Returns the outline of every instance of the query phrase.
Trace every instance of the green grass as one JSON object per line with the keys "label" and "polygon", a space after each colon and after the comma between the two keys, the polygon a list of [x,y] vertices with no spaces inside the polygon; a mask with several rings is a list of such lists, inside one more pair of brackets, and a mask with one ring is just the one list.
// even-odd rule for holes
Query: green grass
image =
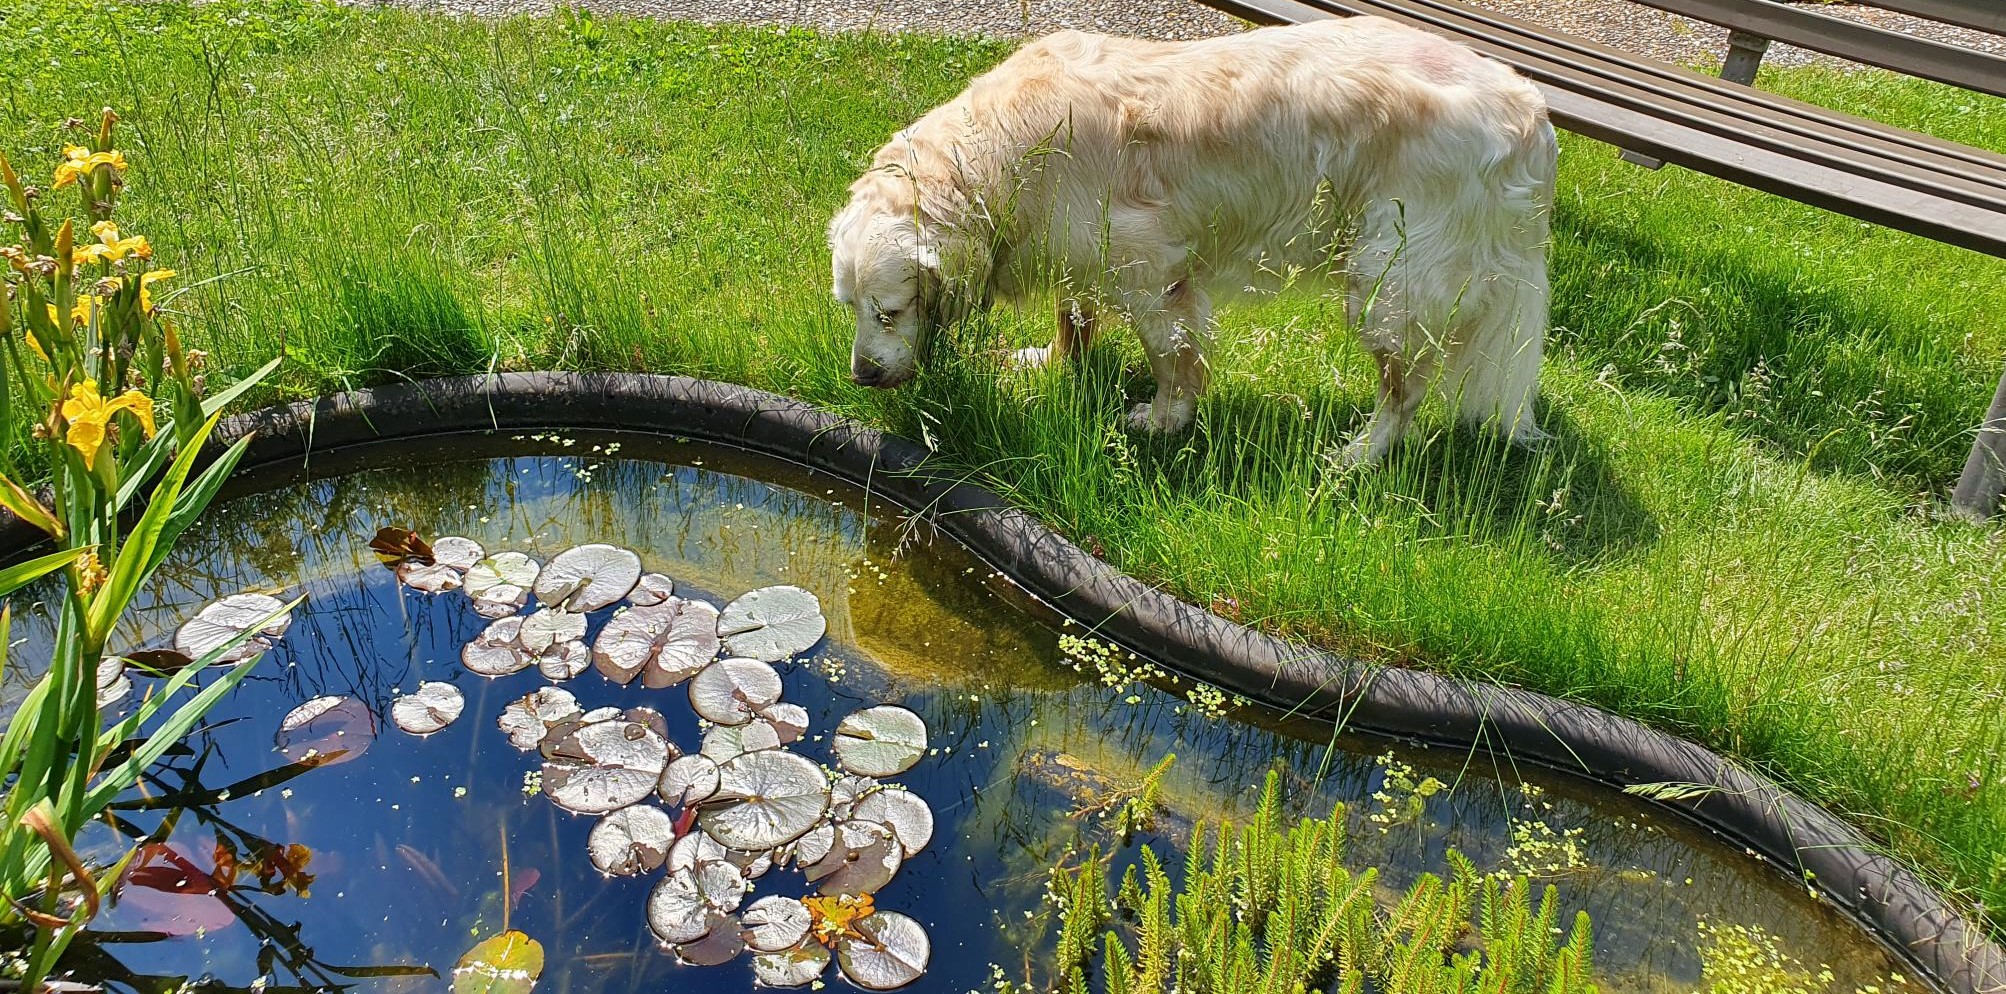
{"label": "green grass", "polygon": [[[1166,441],[1125,435],[1121,412],[1148,389],[1136,346],[1111,335],[1078,375],[1001,376],[998,355],[1049,332],[1042,309],[961,330],[914,387],[895,395],[863,393],[844,382],[850,320],[828,299],[822,227],[870,149],[1007,50],[993,43],[562,19],[483,25],[400,13],[268,4],[237,20],[226,5],[9,3],[0,7],[0,69],[9,103],[0,144],[17,162],[49,162],[65,116],[116,105],[139,140],[125,214],[195,286],[171,303],[223,371],[243,371],[283,346],[285,394],[494,367],[668,370],[780,390],[933,443],[1063,531],[1134,573],[1267,629],[1367,656],[1511,682],[1613,708],[1742,756],[1859,823],[2006,923],[2006,653],[2002,653],[2002,531],[1939,523],[1927,511],[1955,474],[2006,353],[2006,264],[1671,169],[1646,173],[1589,141],[1566,142],[1554,262],[1557,314],[1542,417],[1560,441],[1541,454],[1500,453],[1431,412],[1383,471],[1328,478],[1319,456],[1358,424],[1372,394],[1369,371],[1329,302],[1299,293],[1227,313],[1214,392],[1191,435]],[[2006,103],[1890,77],[1772,73],[1769,86],[2004,150]]]}

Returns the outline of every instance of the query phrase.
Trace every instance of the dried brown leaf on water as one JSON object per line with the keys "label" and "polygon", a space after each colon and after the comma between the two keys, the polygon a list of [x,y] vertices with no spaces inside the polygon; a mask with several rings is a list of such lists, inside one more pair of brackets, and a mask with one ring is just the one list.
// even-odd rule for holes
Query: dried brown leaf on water
{"label": "dried brown leaf on water", "polygon": [[627,595],[638,582],[642,571],[639,557],[631,551],[606,544],[589,544],[568,549],[554,557],[544,566],[533,587],[536,596],[541,603],[580,613],[588,613],[611,605]]}
{"label": "dried brown leaf on water", "polygon": [[465,703],[461,692],[451,684],[437,681],[421,683],[413,693],[400,696],[391,703],[391,716],[394,723],[405,732],[420,736],[432,734],[448,726],[460,716],[464,709]]}
{"label": "dried brown leaf on water", "polygon": [[648,689],[668,688],[698,673],[715,657],[720,643],[715,631],[717,611],[704,602],[672,597],[658,605],[630,608],[616,615],[604,626],[593,646],[594,664],[607,679],[625,685],[639,675]]}
{"label": "dried brown leaf on water", "polygon": [[549,748],[543,769],[542,790],[557,805],[579,813],[602,814],[640,801],[654,792],[669,758],[668,742],[645,723],[614,718],[582,724]]}
{"label": "dried brown leaf on water", "polygon": [[812,593],[792,585],[778,585],[753,590],[728,603],[718,618],[718,633],[730,655],[776,662],[804,652],[822,639],[827,627],[819,602]]}
{"label": "dried brown leaf on water", "polygon": [[752,720],[762,709],[779,702],[783,689],[781,678],[771,665],[758,660],[746,658],[732,658],[714,661],[689,680],[689,697],[692,707],[700,717],[721,725],[740,725]]}
{"label": "dried brown leaf on water", "polygon": [[380,556],[389,560],[413,560],[430,564],[434,559],[432,547],[412,530],[396,526],[381,527],[367,545]]}
{"label": "dried brown leaf on water", "polygon": [[291,621],[290,611],[265,621],[286,607],[286,603],[266,594],[243,593],[226,597],[207,605],[177,630],[174,640],[175,650],[192,660],[201,659],[247,631],[255,630],[255,634],[221,654],[215,662],[236,662],[269,650],[288,628]]}
{"label": "dried brown leaf on water", "polygon": [[853,713],[839,722],[833,742],[833,748],[840,763],[848,772],[871,777],[894,776],[910,770],[926,752],[928,738],[924,721],[909,709],[895,705],[880,705]]}
{"label": "dried brown leaf on water", "polygon": [[333,765],[357,758],[372,745],[376,729],[374,716],[361,699],[344,695],[329,695],[312,699],[294,708],[283,718],[275,739],[275,745],[290,761],[311,766]]}
{"label": "dried brown leaf on water", "polygon": [[630,876],[651,872],[663,865],[676,838],[674,821],[667,813],[652,805],[635,804],[614,811],[601,818],[589,832],[587,842],[588,854],[594,865],[603,873],[619,876]]}
{"label": "dried brown leaf on water", "polygon": [[452,971],[452,994],[529,994],[544,969],[544,953],[539,943],[518,931],[510,930],[483,940],[462,956]]}

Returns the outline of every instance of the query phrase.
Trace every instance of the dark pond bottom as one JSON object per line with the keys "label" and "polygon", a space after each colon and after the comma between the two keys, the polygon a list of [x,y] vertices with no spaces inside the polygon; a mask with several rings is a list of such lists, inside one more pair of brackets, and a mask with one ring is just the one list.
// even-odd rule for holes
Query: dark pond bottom
{"label": "dark pond bottom", "polygon": [[[721,604],[757,586],[796,584],[821,598],[829,635],[800,661],[781,665],[786,697],[810,713],[801,755],[833,765],[827,734],[845,714],[882,702],[912,707],[932,729],[929,755],[898,781],[932,803],[935,840],[876,895],[876,906],[916,917],[932,937],[932,969],[912,990],[959,992],[989,987],[993,967],[1038,974],[1050,940],[1045,870],[1079,840],[1108,838],[1099,810],[1173,752],[1154,832],[1137,836],[1177,865],[1196,825],[1248,814],[1269,769],[1282,771],[1291,810],[1317,815],[1347,804],[1352,864],[1380,866],[1388,900],[1457,847],[1484,868],[1530,873],[1592,916],[1605,991],[1694,991],[1732,972],[1784,970],[1810,990],[1901,989],[1897,968],[1878,946],[1783,873],[1631,800],[1491,757],[1360,740],[1233,702],[1063,635],[1090,636],[1049,616],[964,552],[846,486],[784,464],[665,437],[560,433],[451,437],[317,456],[309,472],[252,474],[179,547],[125,634],[133,646],[157,647],[206,601],[245,590],[308,596],[290,631],[190,744],[121,812],[130,833],[152,834],[199,873],[235,858],[239,873],[219,898],[183,893],[160,873],[125,888],[73,960],[81,976],[162,993],[198,977],[226,989],[439,990],[443,982],[395,968],[428,968],[443,977],[474,942],[510,924],[544,945],[543,991],[747,991],[754,979],[745,957],[716,968],[679,965],[649,933],[643,906],[659,875],[606,879],[586,857],[593,818],[567,813],[536,793],[537,754],[516,751],[495,724],[503,706],[549,683],[535,668],[494,680],[464,670],[459,649],[486,626],[462,593],[423,595],[402,587],[366,546],[380,525],[395,524],[545,559],[575,544],[600,541],[632,549],[686,595]],[[291,708],[320,695],[355,695],[375,717],[352,731],[345,761],[303,769],[274,749],[274,731]],[[694,752],[701,732],[684,690],[616,686],[590,670],[565,684],[583,706],[653,707],[668,717],[672,739]],[[442,732],[414,738],[388,722],[388,701],[424,681],[447,681],[464,693],[466,713]],[[11,659],[45,658],[46,610],[21,622],[31,639]],[[758,893],[804,893],[798,873],[776,870]],[[108,829],[90,841],[102,856],[125,843]],[[26,675],[11,673],[6,691],[16,698]]]}

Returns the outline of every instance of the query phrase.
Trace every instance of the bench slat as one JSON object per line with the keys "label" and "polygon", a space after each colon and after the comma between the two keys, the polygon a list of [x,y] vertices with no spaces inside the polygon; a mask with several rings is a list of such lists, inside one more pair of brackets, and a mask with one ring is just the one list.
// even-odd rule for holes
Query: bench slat
{"label": "bench slat", "polygon": [[1888,10],[1939,22],[1992,33],[2006,35],[2006,5],[1994,0],[1854,0],[1863,5]]}
{"label": "bench slat", "polygon": [[[1573,87],[1540,81],[1556,124],[1587,137],[1640,152],[1707,174],[1829,210],[1992,255],[2006,257],[2006,212],[1991,210],[1815,162],[1806,162],[1790,154],[1751,145],[1731,136],[1666,120],[1651,113],[1613,104],[1581,90],[1581,80],[1569,80]],[[1205,0],[1209,4],[1234,15],[1262,24],[1300,23],[1339,15],[1297,0]],[[1478,43],[1483,37],[1436,28],[1437,32]]]}
{"label": "bench slat", "polygon": [[1856,21],[1790,7],[1767,0],[1633,0],[1647,6],[1856,62],[1999,96],[2006,96],[2006,58],[1876,27]]}

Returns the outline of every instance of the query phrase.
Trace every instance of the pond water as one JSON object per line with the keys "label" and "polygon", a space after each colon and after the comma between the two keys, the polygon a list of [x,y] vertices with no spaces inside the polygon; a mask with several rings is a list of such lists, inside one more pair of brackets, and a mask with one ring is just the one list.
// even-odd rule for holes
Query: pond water
{"label": "pond water", "polygon": [[[828,635],[797,661],[781,664],[785,699],[806,709],[810,730],[794,751],[833,766],[828,732],[857,709],[893,702],[919,713],[930,731],[927,753],[896,781],[931,803],[937,831],[874,900],[921,922],[931,939],[931,969],[911,990],[959,992],[988,987],[993,963],[1018,978],[1048,949],[1044,870],[1075,840],[1108,832],[1095,810],[1173,753],[1154,830],[1136,836],[1178,862],[1194,825],[1248,814],[1269,769],[1281,770],[1291,810],[1324,815],[1337,800],[1349,804],[1351,862],[1381,867],[1388,900],[1455,846],[1483,867],[1532,870],[1594,919],[1597,966],[1612,991],[1702,990],[1705,956],[1733,957],[1700,938],[1707,928],[1757,927],[1756,940],[1832,979],[1804,990],[1900,989],[1899,969],[1876,945],[1782,872],[1648,807],[1566,778],[1512,769],[1508,759],[1362,740],[1212,696],[1117,653],[1105,656],[1061,636],[1074,632],[967,554],[844,485],[782,463],[665,437],[564,432],[454,437],[317,456],[309,472],[252,474],[183,541],[123,633],[133,647],[159,647],[206,602],[246,590],[307,597],[289,631],[189,744],[120,813],[127,831],[167,842],[148,886],[128,884],[72,959],[80,975],[137,991],[175,991],[189,978],[238,990],[439,990],[460,955],[507,924],[541,942],[548,961],[538,991],[746,991],[754,981],[747,957],[704,968],[676,963],[650,934],[645,905],[661,873],[607,879],[586,856],[593,817],[565,812],[536,790],[537,753],[516,750],[496,724],[505,705],[550,683],[535,667],[493,680],[464,669],[460,649],[487,626],[463,593],[421,594],[401,585],[367,545],[380,526],[395,524],[547,560],[567,547],[595,541],[631,549],[686,596],[720,606],[755,587],[794,584],[819,597]],[[274,746],[281,719],[304,701],[349,694],[369,707],[337,764],[294,764]],[[653,707],[666,717],[669,739],[694,752],[702,734],[685,690],[616,685],[590,669],[564,684],[583,707]],[[459,689],[466,712],[441,732],[417,738],[390,723],[388,702],[430,680]],[[46,659],[47,610],[27,609],[12,660]],[[214,871],[220,852],[239,872],[221,896],[192,899],[176,881]],[[774,870],[758,893],[805,893],[797,872]],[[107,827],[83,840],[100,857],[125,844]]]}

